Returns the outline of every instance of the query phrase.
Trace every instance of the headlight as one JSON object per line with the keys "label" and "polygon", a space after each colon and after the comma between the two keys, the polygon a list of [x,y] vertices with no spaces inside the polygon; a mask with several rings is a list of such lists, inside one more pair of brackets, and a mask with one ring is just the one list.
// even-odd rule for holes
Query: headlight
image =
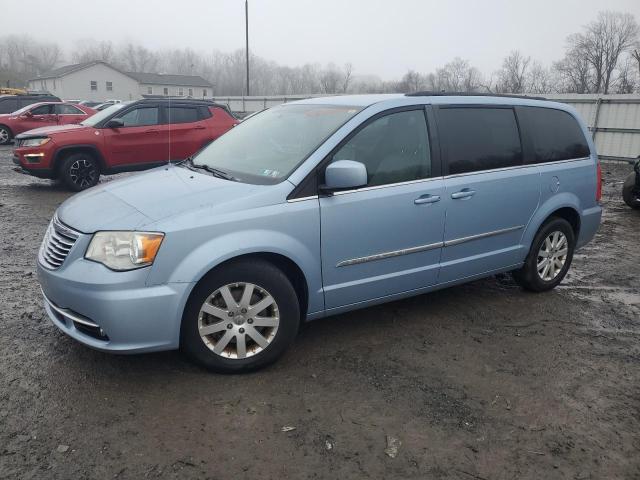
{"label": "headlight", "polygon": [[164,237],[163,233],[123,231],[105,231],[95,233],[85,254],[86,259],[101,263],[111,269],[121,271],[130,270],[150,265],[153,263]]}
{"label": "headlight", "polygon": [[41,138],[28,138],[20,141],[20,146],[25,147],[34,147],[41,146],[47,143],[51,140],[49,137],[45,137]]}

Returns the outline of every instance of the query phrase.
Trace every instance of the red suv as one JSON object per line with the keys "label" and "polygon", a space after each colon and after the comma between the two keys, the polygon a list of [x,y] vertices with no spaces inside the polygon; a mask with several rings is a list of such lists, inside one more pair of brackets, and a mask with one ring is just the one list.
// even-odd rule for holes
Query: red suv
{"label": "red suv", "polygon": [[33,130],[17,136],[13,160],[19,166],[21,171],[42,178],[56,178],[62,180],[70,190],[79,191],[97,184],[100,175],[147,169],[172,161],[184,160],[240,122],[225,107],[205,100],[144,99],[138,101],[115,104],[89,118],[78,125],[57,126]]}
{"label": "red suv", "polygon": [[56,102],[39,102],[24,107],[12,113],[0,115],[0,145],[8,143],[15,136],[26,131],[46,126],[52,126],[66,124],[76,124],[85,120],[96,113],[97,111],[91,108],[80,105],[75,105],[70,103]]}

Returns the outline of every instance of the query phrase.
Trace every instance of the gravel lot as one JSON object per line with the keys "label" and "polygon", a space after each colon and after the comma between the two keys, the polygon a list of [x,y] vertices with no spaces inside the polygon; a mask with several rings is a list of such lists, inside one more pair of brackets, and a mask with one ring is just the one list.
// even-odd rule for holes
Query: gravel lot
{"label": "gravel lot", "polygon": [[[53,210],[70,194],[54,183],[16,174],[12,169],[10,148],[0,147],[0,478],[45,479],[120,478],[311,478],[597,479],[602,478],[640,478],[640,213],[625,207],[620,197],[621,184],[631,166],[605,163],[605,219],[596,240],[576,255],[571,271],[560,289],[544,294],[524,293],[507,274],[442,291],[311,323],[303,330],[293,348],[273,367],[251,375],[221,376],[208,373],[187,362],[178,352],[132,356],[113,356],[95,352],[64,336],[45,317],[35,271],[36,252]],[[400,442],[396,457],[386,445]]]}

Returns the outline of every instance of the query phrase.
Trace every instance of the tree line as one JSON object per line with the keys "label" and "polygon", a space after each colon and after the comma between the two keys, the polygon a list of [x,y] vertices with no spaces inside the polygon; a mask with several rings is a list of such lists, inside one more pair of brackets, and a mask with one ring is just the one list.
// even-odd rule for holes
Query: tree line
{"label": "tree line", "polygon": [[[544,65],[518,50],[511,51],[503,60],[501,68],[489,74],[483,73],[467,59],[457,58],[430,73],[409,70],[397,81],[384,81],[374,75],[355,75],[351,62],[343,65],[310,63],[295,67],[285,66],[252,54],[250,60],[252,95],[269,95],[414,92],[423,90],[434,91],[506,93],[632,93],[640,91],[640,26],[630,13],[603,11],[591,22],[567,37],[563,57],[549,65]],[[37,77],[61,65],[99,60],[107,62],[124,71],[186,74],[199,75],[211,82],[214,87],[214,95],[243,95],[245,88],[245,51],[240,49],[230,53],[217,51],[202,53],[189,48],[159,50],[155,51],[134,43],[115,45],[110,41],[85,40],[77,42],[70,52],[65,52],[57,43],[40,41],[26,35],[0,36],[0,86],[25,86],[28,79]]]}

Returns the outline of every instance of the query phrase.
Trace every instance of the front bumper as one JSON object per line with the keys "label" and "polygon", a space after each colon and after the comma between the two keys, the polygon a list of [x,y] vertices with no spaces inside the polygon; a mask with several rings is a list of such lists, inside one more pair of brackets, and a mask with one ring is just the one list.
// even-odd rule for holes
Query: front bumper
{"label": "front bumper", "polygon": [[114,272],[99,264],[81,258],[91,235],[82,235],[61,267],[56,270],[49,270],[38,262],[37,271],[45,301],[44,306],[52,322],[67,335],[88,346],[98,350],[116,353],[136,353],[176,349],[179,345],[180,327],[183,309],[192,285],[188,283],[176,283],[152,286],[146,286],[145,282],[148,275],[148,268],[124,272]]}
{"label": "front bumper", "polygon": [[13,163],[19,167],[19,171],[40,178],[53,178],[54,172],[52,166],[53,151],[50,145],[52,142],[41,147],[18,147],[13,150]]}

